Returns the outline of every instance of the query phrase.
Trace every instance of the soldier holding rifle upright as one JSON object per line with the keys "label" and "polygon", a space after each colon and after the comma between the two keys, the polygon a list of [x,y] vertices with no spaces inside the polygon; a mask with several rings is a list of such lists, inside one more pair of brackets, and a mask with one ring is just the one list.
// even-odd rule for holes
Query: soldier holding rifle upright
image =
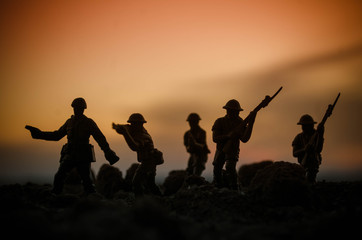
{"label": "soldier holding rifle upright", "polygon": [[[272,97],[268,96],[243,120],[239,115],[240,111],[243,111],[238,101],[234,99],[229,100],[223,108],[226,109],[226,115],[216,120],[212,128],[213,136],[213,141],[217,144],[213,164],[214,167],[213,172],[213,183],[218,187],[227,187],[234,190],[238,190],[237,183],[236,165],[239,157],[240,147],[240,140],[244,143],[248,142],[251,136],[257,112],[262,108],[267,106],[272,99],[281,91],[282,86]],[[225,182],[223,182],[222,169],[225,164],[226,175]]]}
{"label": "soldier holding rifle upright", "polygon": [[297,158],[300,165],[305,169],[306,173],[307,180],[312,183],[316,183],[316,178],[322,160],[321,153],[323,148],[324,140],[324,125],[328,117],[331,116],[333,110],[339,98],[340,94],[339,93],[333,104],[328,105],[327,110],[322,120],[318,125],[317,129],[313,128],[316,123],[310,115],[306,114],[302,116],[297,124],[302,126],[302,132],[297,135],[294,139],[292,143],[293,151],[293,156]]}

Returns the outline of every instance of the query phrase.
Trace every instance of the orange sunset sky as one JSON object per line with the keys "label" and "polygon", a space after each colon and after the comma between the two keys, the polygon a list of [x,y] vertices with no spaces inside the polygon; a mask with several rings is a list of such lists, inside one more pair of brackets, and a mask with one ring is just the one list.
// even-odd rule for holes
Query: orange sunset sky
{"label": "orange sunset sky", "polygon": [[[111,122],[125,123],[132,112],[141,112],[148,121],[145,126],[153,138],[156,147],[164,152],[165,163],[157,168],[158,178],[163,178],[171,169],[185,169],[188,156],[183,145],[183,134],[189,128],[186,119],[190,112],[197,112],[201,117],[200,125],[207,131],[208,143],[211,152],[203,176],[210,178],[216,145],[211,140],[211,128],[215,120],[226,113],[222,107],[229,99],[236,98],[245,110],[240,115],[244,117],[267,95],[271,95],[282,85],[283,90],[268,107],[258,113],[251,141],[241,145],[240,159],[237,166],[267,159],[293,162],[291,141],[301,130],[297,123],[301,115],[308,113],[319,123],[328,106],[341,91],[341,96],[333,114],[326,122],[325,142],[319,179],[328,178],[332,172],[345,179],[362,176],[362,133],[361,129],[362,85],[362,2],[357,0],[303,0],[299,1],[277,0],[191,0],[47,1],[6,1],[0,1],[0,96],[1,100],[0,119],[0,182],[18,182],[39,179],[50,183],[58,167],[61,147],[66,141],[52,142],[32,139],[24,127],[27,123],[46,131],[57,130],[72,114],[71,101],[77,97],[84,96],[88,105],[85,114],[97,123],[113,149],[121,159],[116,165],[123,173],[136,159],[136,154],[127,147],[124,138],[111,129]],[[96,142],[91,137],[91,143],[95,146],[97,161],[91,166],[96,172],[106,161]]]}

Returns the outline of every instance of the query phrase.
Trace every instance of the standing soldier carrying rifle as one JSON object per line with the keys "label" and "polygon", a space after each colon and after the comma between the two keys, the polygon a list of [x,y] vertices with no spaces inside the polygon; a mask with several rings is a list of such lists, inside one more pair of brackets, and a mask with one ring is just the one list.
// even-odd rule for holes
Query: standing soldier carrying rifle
{"label": "standing soldier carrying rifle", "polygon": [[340,94],[339,93],[333,104],[328,105],[326,112],[322,120],[318,125],[317,129],[313,128],[316,123],[310,115],[306,114],[302,116],[297,124],[302,126],[302,133],[299,133],[294,139],[292,143],[293,151],[293,156],[297,158],[300,165],[305,169],[306,173],[307,180],[312,183],[316,183],[316,178],[322,160],[321,153],[323,148],[324,140],[324,125],[328,117],[330,117],[335,106],[339,98]]}
{"label": "standing soldier carrying rifle", "polygon": [[[224,107],[223,107],[227,112],[225,116],[217,119],[212,127],[213,135],[213,141],[217,144],[213,164],[214,167],[213,172],[214,177],[213,182],[217,187],[221,187],[225,186],[233,190],[237,190],[237,181],[236,164],[239,158],[240,146],[240,140],[244,143],[248,142],[251,136],[257,112],[262,108],[266,107],[281,90],[282,86],[272,97],[268,96],[243,120],[239,115],[240,111],[243,111],[238,101],[234,99],[228,101]],[[223,182],[222,170],[225,163],[226,177],[226,183]]]}

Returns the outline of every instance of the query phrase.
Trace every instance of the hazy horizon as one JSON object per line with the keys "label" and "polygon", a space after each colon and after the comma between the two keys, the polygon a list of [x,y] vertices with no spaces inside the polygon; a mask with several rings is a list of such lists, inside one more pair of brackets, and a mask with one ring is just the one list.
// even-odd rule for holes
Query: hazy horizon
{"label": "hazy horizon", "polygon": [[[292,2],[280,0],[270,1],[197,0],[111,1],[102,2],[76,1],[8,1],[0,3],[0,73],[0,97],[2,105],[0,112],[0,179],[25,179],[37,176],[52,179],[59,165],[60,150],[67,138],[54,142],[33,139],[24,127],[27,123],[47,132],[57,130],[72,114],[71,101],[77,97],[84,97],[88,105],[85,114],[97,123],[120,160],[115,166],[123,172],[136,160],[136,154],[127,147],[123,138],[111,128],[112,122],[125,123],[131,113],[141,112],[147,120],[145,126],[153,138],[155,147],[164,152],[165,163],[157,167],[158,180],[172,170],[186,169],[188,155],[183,144],[183,133],[189,129],[186,119],[189,113],[196,112],[201,116],[200,126],[207,131],[207,142],[211,151],[203,176],[211,177],[212,162],[216,147],[211,138],[211,127],[216,119],[226,114],[222,106],[230,99],[237,99],[245,110],[239,115],[243,118],[267,95],[271,95],[282,85],[283,89],[268,107],[258,113],[251,140],[242,145],[237,169],[242,165],[265,160],[297,162],[292,156],[291,141],[301,130],[297,123],[301,115],[308,113],[319,123],[328,107],[340,91],[341,96],[332,116],[327,120],[322,162],[318,179],[339,175],[347,179],[362,172],[362,130],[360,126],[362,103],[362,33],[360,29],[362,20],[362,2],[350,0],[342,1],[332,0]],[[106,161],[97,143],[91,137],[91,142],[95,147],[97,162],[91,166],[96,172]]]}

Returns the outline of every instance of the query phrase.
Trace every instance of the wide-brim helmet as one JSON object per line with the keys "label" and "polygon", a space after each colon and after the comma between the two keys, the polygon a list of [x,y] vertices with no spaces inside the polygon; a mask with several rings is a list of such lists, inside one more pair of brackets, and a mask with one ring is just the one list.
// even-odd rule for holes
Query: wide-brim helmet
{"label": "wide-brim helmet", "polygon": [[85,99],[81,97],[77,98],[75,98],[72,102],[71,106],[74,108],[81,108],[86,109],[87,107],[87,105]]}
{"label": "wide-brim helmet", "polygon": [[136,122],[140,122],[145,123],[147,122],[143,116],[142,114],[138,113],[134,113],[132,114],[131,114],[127,122],[129,123]]}
{"label": "wide-brim helmet", "polygon": [[238,101],[234,99],[232,99],[228,101],[225,105],[225,106],[222,107],[225,109],[230,109],[239,111],[243,111],[243,110],[240,105]]}
{"label": "wide-brim helmet", "polygon": [[315,124],[318,122],[315,122],[313,118],[310,115],[306,114],[304,115],[302,115],[298,123],[296,124],[301,125]]}
{"label": "wide-brim helmet", "polygon": [[200,116],[196,113],[190,113],[186,120],[187,121],[197,121],[201,120]]}

